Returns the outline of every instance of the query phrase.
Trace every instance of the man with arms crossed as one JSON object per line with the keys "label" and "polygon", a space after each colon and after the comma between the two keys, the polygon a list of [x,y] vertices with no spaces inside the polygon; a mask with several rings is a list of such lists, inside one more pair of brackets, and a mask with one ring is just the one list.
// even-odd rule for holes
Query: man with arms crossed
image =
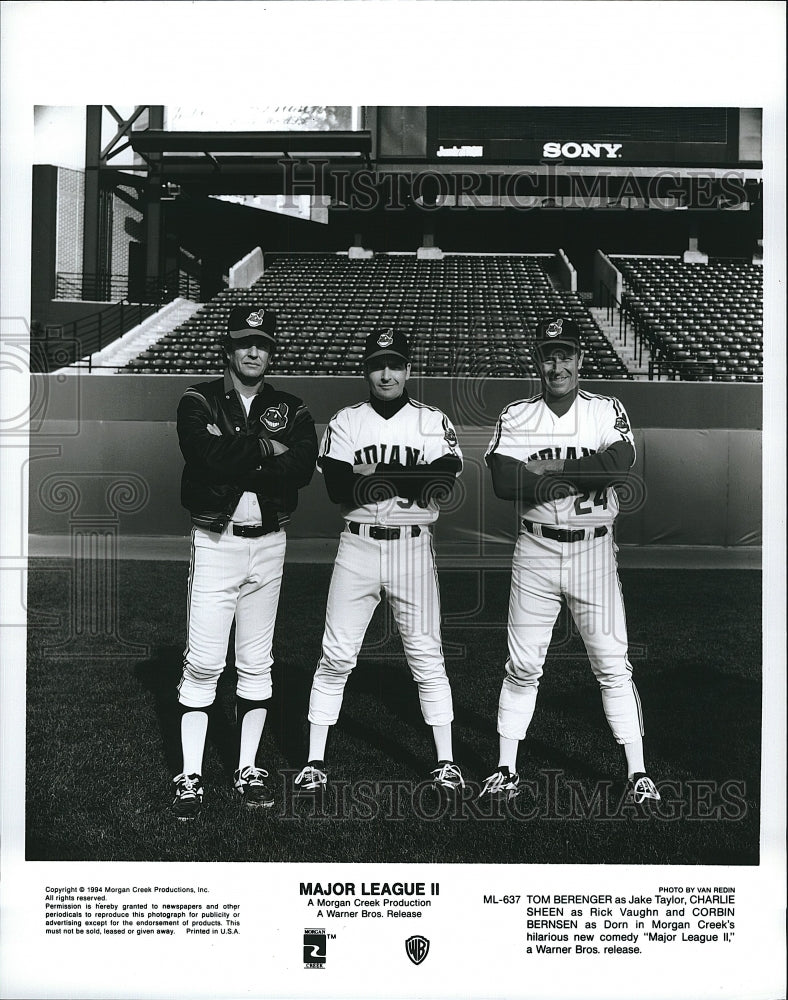
{"label": "man with arms crossed", "polygon": [[330,585],[321,657],[314,676],[309,703],[309,760],[295,780],[295,791],[322,794],[327,785],[325,754],[328,733],[339,717],[345,684],[356,663],[366,630],[383,593],[387,596],[400,633],[409,666],[417,685],[423,718],[433,731],[437,762],[431,776],[435,786],[452,791],[465,786],[460,769],[453,761],[452,741],[453,701],[443,657],[440,630],[440,604],[431,529],[439,514],[439,501],[448,499],[463,463],[454,427],[441,411],[411,399],[405,386],[410,377],[409,346],[404,336],[391,330],[368,336],[365,343],[364,368],[369,390],[369,400],[341,409],[329,422],[321,444],[318,465],[323,474],[329,498],[338,505],[345,521]]}
{"label": "man with arms crossed", "polygon": [[613,483],[624,479],[635,460],[634,440],[627,415],[618,399],[588,393],[578,385],[583,356],[578,328],[570,318],[540,322],[535,347],[543,391],[532,398],[511,403],[500,415],[486,457],[497,497],[514,501],[520,527],[513,558],[508,627],[509,654],[498,706],[499,766],[484,782],[480,796],[506,799],[518,794],[517,753],[534,713],[539,682],[557,616],[565,600],[581,635],[601,691],[603,708],[613,736],[623,748],[626,760],[629,798],[637,803],[660,798],[645,769],[641,707],[629,660],[624,605],[618,576],[613,527],[619,504]]}
{"label": "man with arms crossed", "polygon": [[200,811],[203,797],[202,766],[209,714],[225,662],[230,631],[235,620],[236,710],[240,754],[233,784],[246,807],[270,807],[274,800],[268,771],[257,766],[256,757],[271,697],[272,644],[286,548],[285,527],[298,502],[298,490],[310,483],[315,467],[317,440],[312,417],[301,399],[272,387],[264,378],[276,345],[276,315],[267,308],[233,307],[223,343],[227,364],[223,377],[187,388],[178,406],[177,431],[185,462],[181,490],[182,504],[190,511],[193,528],[188,594],[188,633],[178,697],[183,764],[174,781],[173,813],[178,820],[192,820]]}

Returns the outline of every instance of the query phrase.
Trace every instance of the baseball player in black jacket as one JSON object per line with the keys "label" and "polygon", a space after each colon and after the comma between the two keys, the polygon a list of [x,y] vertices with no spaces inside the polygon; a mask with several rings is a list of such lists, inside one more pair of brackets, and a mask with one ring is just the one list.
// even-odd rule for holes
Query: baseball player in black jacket
{"label": "baseball player in black jacket", "polygon": [[267,770],[257,766],[256,758],[271,696],[272,643],[285,555],[285,527],[297,505],[299,489],[309,484],[315,467],[317,443],[313,420],[303,400],[272,387],[264,378],[276,344],[276,316],[270,309],[232,308],[223,346],[228,363],[222,378],[188,387],[178,404],[177,425],[179,443],[185,462],[180,496],[192,519],[192,542],[188,589],[187,641],[178,697],[183,765],[174,782],[173,814],[180,820],[193,819],[200,811],[203,797],[202,768],[209,709],[214,700],[218,680],[224,668],[231,625],[235,620],[236,716],[239,733],[239,757],[233,785],[247,806],[268,807],[275,801]]}

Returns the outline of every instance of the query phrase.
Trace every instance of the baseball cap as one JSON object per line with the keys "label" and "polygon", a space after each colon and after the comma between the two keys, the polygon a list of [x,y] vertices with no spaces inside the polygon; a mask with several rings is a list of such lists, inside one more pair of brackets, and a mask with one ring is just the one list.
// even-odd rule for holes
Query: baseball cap
{"label": "baseball cap", "polygon": [[396,332],[391,328],[381,332],[374,332],[368,335],[365,341],[364,356],[364,364],[368,363],[370,360],[384,356],[389,356],[407,362],[411,359],[407,338],[400,332]]}
{"label": "baseball cap", "polygon": [[539,321],[534,345],[537,352],[541,348],[558,343],[570,345],[579,352],[582,348],[578,325],[570,318],[558,318],[553,320],[547,319]]}
{"label": "baseball cap", "polygon": [[252,308],[248,306],[239,306],[231,309],[229,317],[227,334],[230,339],[237,340],[256,335],[276,343],[276,314],[273,310],[262,307]]}

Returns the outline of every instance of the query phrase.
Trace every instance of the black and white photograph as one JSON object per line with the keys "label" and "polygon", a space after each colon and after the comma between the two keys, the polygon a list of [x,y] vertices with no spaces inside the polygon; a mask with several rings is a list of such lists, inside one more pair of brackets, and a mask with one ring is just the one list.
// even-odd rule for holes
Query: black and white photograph
{"label": "black and white photograph", "polygon": [[[784,996],[785,810],[784,471],[784,9],[778,4],[331,2],[306,3],[8,3],[3,5],[2,400],[3,980],[2,997],[472,996],[766,998]],[[39,42],[41,79],[22,76],[19,47]],[[490,957],[509,956],[491,985]]]}

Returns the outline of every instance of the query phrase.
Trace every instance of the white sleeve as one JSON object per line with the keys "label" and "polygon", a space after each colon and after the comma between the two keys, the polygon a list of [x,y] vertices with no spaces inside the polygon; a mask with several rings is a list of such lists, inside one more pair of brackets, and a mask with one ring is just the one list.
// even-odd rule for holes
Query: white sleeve
{"label": "white sleeve", "polygon": [[454,456],[462,462],[463,457],[454,426],[447,416],[438,410],[433,410],[431,414],[428,431],[424,439],[424,454],[425,462],[429,464],[438,459],[445,456]]}
{"label": "white sleeve", "polygon": [[526,452],[524,435],[521,431],[517,433],[518,424],[516,415],[517,411],[513,411],[511,407],[507,407],[498,418],[493,436],[484,457],[487,464],[494,454],[500,454],[524,461],[526,457]]}
{"label": "white sleeve", "polygon": [[635,444],[632,429],[626,412],[619,400],[612,397],[604,400],[604,404],[600,409],[599,418],[599,450],[603,450],[620,441],[625,441],[629,443],[635,453]]}
{"label": "white sleeve", "polygon": [[321,468],[322,459],[327,457],[335,460],[353,464],[354,460],[354,448],[350,422],[347,410],[341,410],[330,419],[322,438],[317,461],[317,468]]}

